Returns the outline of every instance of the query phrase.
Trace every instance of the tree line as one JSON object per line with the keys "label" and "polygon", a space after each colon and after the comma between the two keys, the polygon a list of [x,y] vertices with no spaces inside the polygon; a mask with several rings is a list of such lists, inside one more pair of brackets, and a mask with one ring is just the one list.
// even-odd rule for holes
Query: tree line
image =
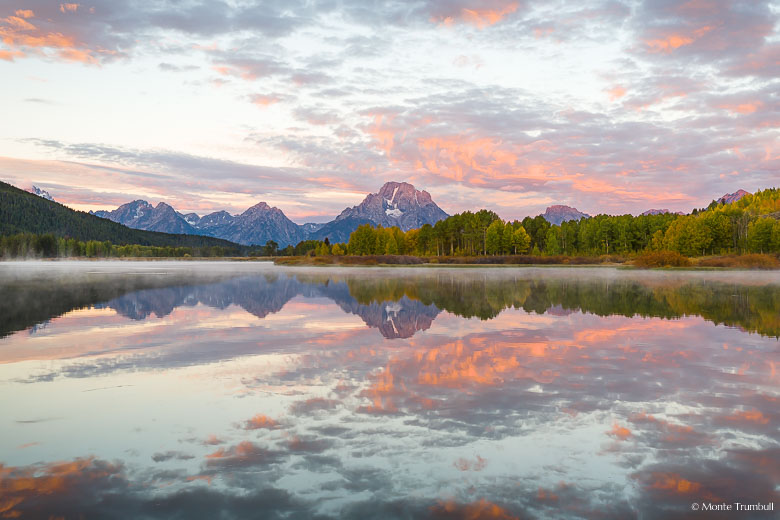
{"label": "tree line", "polygon": [[529,253],[536,255],[597,255],[626,254],[666,250],[689,256],[736,253],[780,253],[780,189],[773,188],[757,192],[730,204],[713,202],[708,208],[694,211],[688,215],[667,213],[655,215],[601,215],[576,221],[567,221],[559,225],[551,224],[541,216],[527,217],[520,221],[503,221],[496,213],[486,210],[456,214],[438,222],[405,232],[396,227],[386,228],[364,224],[352,232],[345,252],[352,255],[400,254],[422,256],[460,255],[465,256],[518,254]]}
{"label": "tree line", "polygon": [[236,248],[217,246],[188,247],[178,246],[151,246],[134,244],[124,245],[113,244],[109,241],[101,241],[93,240],[83,241],[72,238],[57,237],[53,234],[42,234],[21,233],[0,237],[0,259],[54,258],[86,257],[91,258],[155,257],[185,258],[190,257],[214,257],[237,256],[243,253]]}

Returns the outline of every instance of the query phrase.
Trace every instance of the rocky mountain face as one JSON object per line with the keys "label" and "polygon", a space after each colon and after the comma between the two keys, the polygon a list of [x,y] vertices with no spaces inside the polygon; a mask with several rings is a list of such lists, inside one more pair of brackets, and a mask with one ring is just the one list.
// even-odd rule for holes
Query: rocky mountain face
{"label": "rocky mountain face", "polygon": [[254,244],[261,245],[273,239],[281,248],[289,244],[295,245],[306,237],[302,228],[287,218],[281,210],[275,207],[270,207],[266,202],[260,202],[239,215],[231,216],[226,212],[220,212],[205,216],[199,222],[196,228],[205,234],[222,238],[245,245]]}
{"label": "rocky mountain face", "polygon": [[41,197],[47,200],[54,202],[56,202],[52,196],[46,191],[38,187],[33,185],[31,189],[27,191],[33,194]]}
{"label": "rocky mountain face", "polygon": [[719,203],[729,204],[737,201],[747,195],[750,195],[751,193],[741,189],[733,193],[724,195],[716,201]]}
{"label": "rocky mountain face", "polygon": [[95,215],[122,224],[131,228],[168,233],[183,234],[200,234],[189,224],[168,204],[161,202],[155,207],[143,200],[137,200],[120,206],[117,210],[90,212]]}
{"label": "rocky mountain face", "polygon": [[385,227],[397,226],[405,231],[423,226],[425,224],[433,224],[449,216],[435,204],[428,192],[416,190],[414,186],[408,183],[388,182],[382,186],[378,193],[370,194],[357,206],[345,209],[333,222],[337,222],[352,219],[356,221],[364,220]]}
{"label": "rocky mountain face", "polygon": [[556,225],[560,225],[563,221],[578,220],[585,218],[590,218],[590,215],[580,212],[575,208],[563,205],[554,205],[547,208],[542,217],[550,223]]}
{"label": "rocky mountain face", "polygon": [[196,224],[198,230],[210,236],[217,236],[224,232],[234,221],[234,216],[225,211],[218,211],[199,218]]}

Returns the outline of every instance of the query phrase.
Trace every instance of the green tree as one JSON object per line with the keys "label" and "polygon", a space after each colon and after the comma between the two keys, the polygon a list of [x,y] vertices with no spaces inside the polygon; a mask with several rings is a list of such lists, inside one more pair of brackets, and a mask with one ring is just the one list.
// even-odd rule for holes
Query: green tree
{"label": "green tree", "polygon": [[504,224],[499,220],[494,221],[487,227],[485,239],[487,254],[495,255],[501,252],[501,246]]}
{"label": "green tree", "polygon": [[531,242],[531,238],[521,224],[518,228],[513,231],[511,243],[515,254],[522,254],[526,252],[529,248]]}
{"label": "green tree", "polygon": [[560,227],[556,225],[552,225],[548,230],[546,236],[545,243],[546,247],[545,252],[550,255],[557,255],[561,254],[562,250],[561,243],[561,236]]}
{"label": "green tree", "polygon": [[390,233],[387,239],[384,253],[390,255],[396,255],[399,253],[398,248],[398,244],[394,235]]}
{"label": "green tree", "polygon": [[772,233],[776,220],[769,218],[760,218],[749,224],[747,235],[748,244],[752,252],[764,253],[772,250]]}

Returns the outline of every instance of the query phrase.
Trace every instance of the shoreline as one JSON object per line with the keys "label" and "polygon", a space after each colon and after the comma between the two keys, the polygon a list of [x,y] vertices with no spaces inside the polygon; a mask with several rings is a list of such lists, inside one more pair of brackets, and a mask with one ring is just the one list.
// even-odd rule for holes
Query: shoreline
{"label": "shoreline", "polygon": [[[92,258],[88,257],[0,259],[0,266],[4,264],[32,262],[51,263],[82,262],[153,263],[177,262],[268,263],[281,267],[302,267],[371,268],[460,268],[468,269],[487,268],[609,268],[622,270],[703,271],[780,271],[780,266],[708,265],[697,265],[700,259],[692,258],[692,265],[680,266],[657,266],[647,267],[633,265],[629,259],[624,262],[600,261],[598,257],[574,257],[576,262],[562,261],[551,259],[539,263],[533,262],[512,262],[502,258],[498,261],[464,262],[457,261],[460,257],[446,257],[451,261],[441,261],[437,258],[409,257],[332,256],[308,257],[124,257]],[[709,261],[722,259],[740,259],[737,257],[701,257]]]}

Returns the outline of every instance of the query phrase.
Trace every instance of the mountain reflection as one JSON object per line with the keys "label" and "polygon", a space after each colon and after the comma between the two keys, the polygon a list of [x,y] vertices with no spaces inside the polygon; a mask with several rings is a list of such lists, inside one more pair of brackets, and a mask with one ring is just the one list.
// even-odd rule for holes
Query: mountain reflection
{"label": "mountain reflection", "polygon": [[[611,270],[364,270],[231,267],[222,272],[186,272],[149,276],[72,276],[50,294],[70,294],[68,304],[35,302],[36,314],[7,327],[16,331],[48,320],[48,326],[0,338],[0,382],[9,390],[1,394],[0,517],[19,518],[504,518],[629,518],[656,519],[696,517],[690,503],[779,503],[780,458],[777,370],[778,283],[735,274],[652,273],[646,276]],[[40,297],[49,281],[14,281],[40,287],[24,298]],[[771,518],[773,514],[732,512],[729,518]]]}
{"label": "mountain reflection", "polygon": [[578,311],[603,316],[612,315],[673,318],[695,315],[710,321],[773,337],[780,337],[780,300],[776,286],[769,284],[751,284],[722,281],[654,278],[647,280],[625,277],[552,277],[540,279],[527,276],[502,276],[443,271],[432,274],[416,272],[410,276],[386,277],[367,274],[320,275],[307,273],[282,273],[260,276],[238,276],[227,273],[193,277],[182,275],[161,277],[137,276],[99,277],[86,280],[0,280],[0,288],[15,297],[0,301],[0,337],[16,331],[38,326],[50,319],[75,309],[87,307],[109,308],[133,320],[167,316],[178,307],[203,304],[220,310],[235,304],[260,319],[279,311],[294,297],[330,299],[347,313],[359,316],[370,327],[377,329],[386,338],[411,338],[417,331],[427,330],[442,310],[466,318],[492,319],[506,309],[513,308],[535,313],[561,315]]}
{"label": "mountain reflection", "polygon": [[306,298],[328,298],[337,304],[345,312],[359,316],[369,327],[376,328],[386,338],[409,338],[418,331],[428,329],[440,311],[433,305],[427,305],[404,296],[396,300],[376,301],[361,303],[351,294],[351,289],[346,282],[327,279],[323,281],[301,280],[296,277],[242,277],[219,283],[190,287],[178,287],[137,291],[95,306],[112,309],[121,315],[136,320],[146,319],[153,314],[158,317],[168,316],[177,307],[203,304],[220,310],[235,304],[260,319],[278,312],[292,299],[299,296]]}

